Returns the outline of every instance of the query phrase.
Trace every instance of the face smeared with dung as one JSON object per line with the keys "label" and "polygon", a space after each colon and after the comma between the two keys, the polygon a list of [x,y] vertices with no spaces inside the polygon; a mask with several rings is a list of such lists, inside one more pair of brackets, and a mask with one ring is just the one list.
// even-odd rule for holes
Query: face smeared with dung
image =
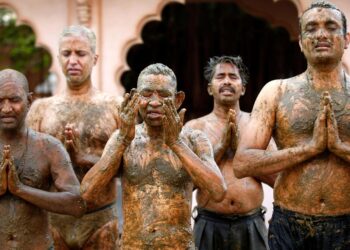
{"label": "face smeared with dung", "polygon": [[1,81],[0,84],[0,130],[15,130],[19,128],[24,124],[25,118],[29,108],[30,102],[29,104],[28,96],[22,85],[13,80],[6,81]]}
{"label": "face smeared with dung", "polygon": [[244,95],[245,89],[243,85],[242,80],[239,73],[239,70],[236,65],[229,63],[221,63],[216,65],[215,72],[211,81],[208,86],[208,93],[213,96],[215,102],[226,105],[231,105],[238,101],[241,96]]}
{"label": "face smeared with dung", "polygon": [[312,64],[325,63],[338,63],[341,59],[345,49],[347,48],[349,41],[349,36],[343,33],[342,20],[341,13],[335,9],[323,8],[313,8],[304,13],[301,20],[301,28],[300,47],[308,62]]}
{"label": "face smeared with dung", "polygon": [[176,91],[175,89],[175,85],[170,76],[159,74],[156,75],[152,74],[144,75],[140,80],[137,89],[140,94],[140,107],[139,112],[142,118],[148,125],[153,126],[161,126],[164,114],[163,103],[166,98],[171,98],[175,102],[175,95]]}
{"label": "face smeared with dung", "polygon": [[61,38],[58,58],[63,72],[66,77],[68,85],[73,88],[82,85],[87,80],[91,77],[91,73],[93,68],[97,61],[97,55],[93,52],[89,43],[88,39],[82,36],[68,36]]}

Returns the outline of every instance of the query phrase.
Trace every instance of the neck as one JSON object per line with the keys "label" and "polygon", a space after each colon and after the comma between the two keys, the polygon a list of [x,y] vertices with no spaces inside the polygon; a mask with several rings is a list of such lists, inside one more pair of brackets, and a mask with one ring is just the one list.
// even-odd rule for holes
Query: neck
{"label": "neck", "polygon": [[345,83],[344,82],[344,76],[345,74],[340,64],[336,67],[331,67],[327,68],[321,67],[316,67],[309,65],[307,70],[306,72],[306,76],[310,82],[311,85],[316,89],[322,90],[335,89],[341,89]]}
{"label": "neck", "polygon": [[143,126],[144,124],[144,128],[149,138],[154,139],[159,139],[163,140],[163,127],[161,126],[151,126],[147,125],[144,121]]}
{"label": "neck", "polygon": [[10,142],[16,141],[16,142],[20,139],[26,136],[28,130],[29,129],[24,126],[23,125],[20,129],[8,130],[0,130],[0,137],[3,142],[3,144],[10,144]]}
{"label": "neck", "polygon": [[90,93],[93,87],[91,81],[92,80],[87,80],[89,81],[85,82],[78,86],[70,86],[68,83],[67,86],[66,91],[65,91],[68,96],[77,96],[86,95]]}
{"label": "neck", "polygon": [[212,113],[216,114],[214,115],[216,116],[223,119],[227,119],[227,115],[230,109],[233,109],[236,113],[236,117],[238,117],[241,111],[240,108],[239,100],[234,103],[229,105],[225,105],[214,102],[214,107]]}

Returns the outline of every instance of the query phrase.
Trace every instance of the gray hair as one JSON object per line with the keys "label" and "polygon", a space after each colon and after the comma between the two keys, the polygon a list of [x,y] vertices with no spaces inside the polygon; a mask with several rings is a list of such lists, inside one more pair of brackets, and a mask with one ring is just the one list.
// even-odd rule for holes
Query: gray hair
{"label": "gray hair", "polygon": [[66,37],[70,37],[81,36],[87,38],[91,48],[91,50],[95,55],[96,51],[96,36],[94,32],[90,29],[84,26],[80,25],[73,25],[65,28],[62,32],[59,39],[59,44],[63,38]]}
{"label": "gray hair", "polygon": [[142,77],[146,76],[147,75],[160,75],[169,76],[171,79],[175,89],[176,91],[177,85],[177,80],[174,72],[167,66],[161,63],[154,63],[156,64],[152,64],[143,69],[139,75],[137,82],[137,86],[139,87],[139,85],[141,82]]}
{"label": "gray hair", "polygon": [[16,70],[10,69],[5,69],[0,71],[0,85],[9,82],[14,82],[19,84],[22,85],[22,86],[26,93],[29,93],[29,88],[27,79],[25,75],[20,72]]}

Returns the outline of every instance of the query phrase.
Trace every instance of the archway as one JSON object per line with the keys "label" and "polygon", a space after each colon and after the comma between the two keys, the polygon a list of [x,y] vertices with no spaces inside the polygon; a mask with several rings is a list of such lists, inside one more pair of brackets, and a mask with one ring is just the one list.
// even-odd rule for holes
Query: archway
{"label": "archway", "polygon": [[49,73],[49,70],[52,60],[50,53],[44,47],[38,47],[35,45],[36,39],[34,31],[29,25],[23,24],[17,24],[17,16],[14,10],[7,6],[0,6],[0,69],[9,68],[15,69],[25,74],[28,80],[30,92],[34,92],[36,97],[48,96],[52,95],[53,85],[55,81],[55,76]]}
{"label": "archway", "polygon": [[[144,43],[135,45],[128,50],[127,61],[131,69],[123,73],[121,81],[127,91],[136,86],[137,75],[143,68],[152,63],[161,62],[172,68],[178,77],[179,89],[184,90],[187,96],[184,105],[188,110],[186,118],[189,119],[200,116],[211,111],[212,107],[212,100],[206,92],[206,83],[203,76],[203,68],[210,56],[227,54],[234,55],[241,55],[251,74],[251,78],[246,95],[241,101],[242,110],[250,111],[257,95],[264,84],[273,79],[288,77],[302,72],[306,66],[305,60],[300,52],[297,41],[292,41],[288,32],[285,28],[271,26],[269,22],[251,15],[244,11],[236,4],[230,1],[210,2],[193,2],[184,4],[172,3],[163,8],[161,21],[150,21],[143,27],[141,35]],[[297,10],[293,4],[289,2],[291,11],[297,16]]]}

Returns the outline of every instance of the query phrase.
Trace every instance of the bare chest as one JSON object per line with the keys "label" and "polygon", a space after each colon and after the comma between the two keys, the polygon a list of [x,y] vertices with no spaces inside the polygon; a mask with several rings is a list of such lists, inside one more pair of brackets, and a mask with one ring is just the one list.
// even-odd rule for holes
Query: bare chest
{"label": "bare chest", "polygon": [[[307,87],[304,87],[297,90],[288,92],[283,95],[279,103],[276,114],[275,138],[278,145],[283,146],[293,146],[303,141],[312,137],[315,121],[320,110],[320,103],[322,92],[314,91]],[[350,133],[350,95],[342,91],[329,91],[332,99],[332,107],[334,111],[338,126],[339,134],[342,140],[347,140]]]}
{"label": "bare chest", "polygon": [[108,139],[117,127],[117,126],[113,111],[110,106],[104,103],[71,102],[61,102],[54,105],[52,105],[45,111],[45,115],[41,123],[41,131],[49,134],[63,141],[64,139],[64,134],[65,126],[69,124],[72,126],[78,135],[81,142],[85,145],[99,147],[103,148]]}
{"label": "bare chest", "polygon": [[191,181],[190,177],[183,167],[182,163],[175,153],[170,150],[166,145],[159,143],[151,143],[145,141],[137,144],[133,143],[131,144],[124,154],[123,176],[127,179],[128,182],[134,185],[158,185],[156,186],[167,185],[177,187],[183,187]]}

